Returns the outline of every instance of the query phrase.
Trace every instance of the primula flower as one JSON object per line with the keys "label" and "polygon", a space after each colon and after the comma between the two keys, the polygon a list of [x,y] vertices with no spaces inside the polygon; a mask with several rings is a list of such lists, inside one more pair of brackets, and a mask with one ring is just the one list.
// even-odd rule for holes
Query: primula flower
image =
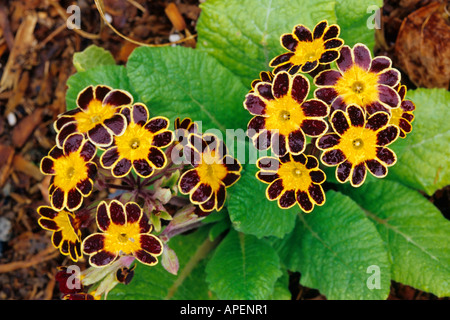
{"label": "primula flower", "polygon": [[321,64],[329,64],[339,58],[339,49],[343,46],[344,41],[338,37],[340,30],[339,25],[332,25],[328,26],[328,22],[324,20],[318,23],[312,32],[306,27],[302,25],[295,26],[292,33],[282,35],[280,40],[282,46],[290,52],[282,54],[274,58],[269,64],[271,67],[275,67],[274,74],[280,71],[287,71],[291,74],[296,74],[299,70],[304,73],[308,73],[314,70]]}
{"label": "primula flower", "polygon": [[96,221],[98,227],[102,233],[94,233],[85,238],[82,245],[82,249],[85,254],[89,255],[89,262],[92,266],[99,267],[110,265],[121,256],[126,255],[131,255],[144,264],[154,266],[158,261],[157,256],[162,255],[163,245],[157,237],[151,234],[152,228],[147,217],[136,203],[130,202],[124,205],[117,200],[113,200],[108,204],[103,200],[97,208]]}
{"label": "primula flower", "polygon": [[266,190],[266,197],[272,201],[277,200],[278,206],[283,209],[287,209],[292,207],[297,203],[304,212],[308,213],[312,211],[315,205],[322,206],[325,202],[325,195],[321,185],[325,181],[326,177],[323,171],[318,168],[319,163],[314,156],[301,154],[297,155],[288,154],[280,158],[268,157],[263,157],[258,160],[257,167],[261,170],[255,175],[259,180],[270,185]]}
{"label": "primula flower", "polygon": [[264,72],[260,72],[260,78],[258,79],[253,80],[251,84],[251,88],[250,92],[254,92],[254,90],[257,84],[261,82],[265,82],[272,83],[274,77],[272,73],[269,71],[262,71]]}
{"label": "primula flower", "polygon": [[401,130],[399,135],[401,138],[405,138],[407,134],[412,131],[412,127],[411,123],[414,119],[413,111],[415,110],[415,106],[413,102],[405,99],[406,94],[407,90],[405,85],[399,85],[398,92],[401,99],[401,103],[399,108],[393,109],[391,111],[392,116],[391,117],[389,123],[395,125]]}
{"label": "primula flower", "polygon": [[257,84],[254,93],[247,93],[244,103],[244,107],[254,116],[248,124],[248,134],[257,148],[263,150],[272,147],[273,152],[278,156],[283,156],[288,152],[295,154],[299,154],[303,152],[305,148],[306,135],[316,137],[325,132],[328,128],[328,123],[323,119],[329,114],[329,108],[323,101],[316,99],[306,100],[310,87],[308,79],[304,76],[300,74],[293,76],[283,71],[276,74],[272,83],[262,82]]}
{"label": "primula flower", "polygon": [[240,172],[242,168],[238,160],[229,155],[226,146],[215,136],[210,134],[201,136],[196,134],[189,135],[189,145],[184,148],[186,158],[190,161],[194,168],[187,171],[182,175],[178,183],[179,189],[182,194],[189,194],[191,202],[199,206],[204,212],[210,212],[215,209],[220,212],[225,202],[226,196],[226,188],[234,184],[240,177]]}
{"label": "primula flower", "polygon": [[149,114],[146,106],[140,103],[136,103],[130,108],[125,106],[122,110],[122,113],[127,120],[128,124],[124,133],[120,136],[115,136],[112,144],[102,155],[100,159],[101,165],[105,168],[111,168],[112,175],[116,177],[125,177],[133,168],[137,175],[145,178],[151,176],[156,169],[162,168],[166,165],[167,161],[166,155],[160,149],[167,146],[172,142],[173,137],[173,133],[168,130],[169,120],[164,117],[156,117],[149,119]]}
{"label": "primula flower", "polygon": [[131,105],[133,101],[133,97],[126,91],[115,89],[102,85],[90,86],[80,92],[76,100],[77,108],[66,112],[59,116],[55,122],[54,127],[57,132],[56,142],[59,147],[61,147],[66,137],[75,132],[79,132],[85,134],[92,143],[99,147],[108,147],[113,141],[113,136],[120,136],[124,131],[126,127],[126,120],[124,116],[119,113],[122,107]]}
{"label": "primula flower", "polygon": [[314,83],[319,87],[315,92],[315,97],[321,99],[331,106],[331,114],[336,110],[345,110],[348,105],[353,104],[359,105],[367,111],[369,115],[379,111],[384,111],[390,114],[390,110],[399,107],[401,99],[395,88],[398,84],[401,76],[399,71],[391,67],[393,62],[387,57],[383,56],[379,56],[372,59],[370,50],[364,44],[356,44],[352,49],[348,46],[342,47],[339,59],[335,62],[339,70],[326,70],[321,72],[314,79]]}
{"label": "primula flower", "polygon": [[174,141],[177,146],[179,146],[180,150],[184,146],[188,144],[188,138],[189,134],[194,133],[199,133],[198,124],[194,122],[189,118],[183,118],[185,119],[181,120],[177,117],[175,120],[174,125],[174,129],[175,137]]}
{"label": "primula flower", "polygon": [[80,133],[73,133],[65,139],[62,150],[56,146],[50,150],[48,156],[44,157],[40,164],[41,172],[47,175],[53,175],[50,182],[49,193],[52,207],[58,210],[66,208],[70,211],[75,211],[81,206],[83,198],[89,196],[92,191],[95,177],[97,172],[97,166],[92,160],[97,152],[95,146],[91,143]]}
{"label": "primula flower", "polygon": [[73,213],[63,210],[59,211],[47,206],[40,206],[37,211],[41,217],[39,218],[38,223],[42,228],[53,232],[51,239],[55,248],[58,248],[63,255],[69,255],[71,259],[75,262],[82,256],[81,249],[81,240],[80,221]]}
{"label": "primula flower", "polygon": [[389,120],[389,115],[384,112],[378,112],[372,115],[366,120],[364,112],[361,107],[354,105],[349,105],[346,112],[338,110],[331,116],[331,123],[335,133],[328,133],[322,136],[317,140],[316,144],[319,149],[324,150],[321,159],[324,164],[328,166],[337,166],[336,173],[336,177],[339,182],[343,183],[349,180],[353,187],[359,187],[365,181],[367,169],[376,177],[380,178],[386,176],[388,171],[387,167],[394,165],[397,159],[395,153],[386,147],[397,139],[399,134],[399,130],[396,126],[388,124]]}

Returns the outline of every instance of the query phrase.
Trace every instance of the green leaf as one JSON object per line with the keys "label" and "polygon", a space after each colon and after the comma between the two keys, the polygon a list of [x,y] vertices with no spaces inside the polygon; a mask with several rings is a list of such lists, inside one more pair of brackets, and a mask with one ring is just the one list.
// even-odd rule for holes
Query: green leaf
{"label": "green leaf", "polygon": [[416,105],[416,109],[414,113],[416,119],[412,122],[413,130],[405,139],[399,139],[392,145],[392,149],[396,152],[398,158],[397,162],[389,171],[388,178],[399,182],[413,188],[425,191],[428,195],[432,195],[436,190],[450,184],[450,123],[447,118],[450,98],[450,92],[444,89],[425,89],[423,88],[408,92],[407,98],[413,101]]}
{"label": "green leaf", "polygon": [[160,263],[153,267],[146,266],[138,262],[132,282],[128,285],[119,284],[108,294],[108,299],[113,300],[161,300],[165,299],[182,300],[202,300],[215,299],[215,297],[209,290],[204,278],[205,269],[208,258],[200,259],[211,249],[211,243],[208,239],[208,228],[202,228],[188,235],[179,235],[173,238],[169,242],[169,246],[176,252],[180,265],[180,269],[176,276],[165,270]]}
{"label": "green leaf", "polygon": [[289,275],[287,271],[288,270],[284,270],[282,276],[276,281],[275,286],[273,293],[269,296],[268,300],[291,300],[292,296],[291,292],[289,290]]}
{"label": "green leaf", "polygon": [[74,53],[73,59],[73,63],[75,67],[78,72],[85,71],[88,69],[102,65],[115,65],[116,63],[111,53],[108,51],[100,47],[94,45],[90,45],[83,51]]}
{"label": "green leaf", "polygon": [[[380,9],[383,4],[383,0],[340,0],[336,2],[336,9],[337,22],[341,29],[340,38],[344,39],[346,45],[352,46],[357,43],[363,43],[369,47],[372,52],[375,44],[375,28],[380,26],[375,23],[379,23],[381,18],[381,11],[375,11]],[[380,13],[380,17],[376,15]]]}
{"label": "green leaf", "polygon": [[388,248],[392,265],[392,279],[396,281],[424,291],[431,292],[440,297],[450,295],[450,222],[443,217],[439,210],[419,193],[393,181],[383,180],[365,184],[360,188],[355,189],[349,187],[344,190],[366,211],[366,215],[372,220]]}
{"label": "green leaf", "polygon": [[203,52],[184,47],[152,48],[142,47],[137,49],[130,55],[127,66],[128,74],[133,86],[140,95],[153,115],[160,115],[168,117],[172,121],[177,117],[189,117],[195,121],[201,121],[203,133],[206,129],[220,129],[223,133],[228,129],[242,128],[247,126],[248,113],[243,107],[243,101],[247,91],[237,78],[228,70],[223,67],[212,57]]}
{"label": "green leaf", "polygon": [[120,89],[128,91],[133,95],[135,102],[139,101],[139,97],[135,92],[131,86],[124,66],[110,65],[103,65],[101,66],[95,67],[82,72],[79,72],[71,76],[67,81],[68,89],[66,93],[66,98],[67,110],[71,110],[77,107],[76,100],[79,93],[81,91],[86,87],[90,85],[99,85],[101,84],[109,86],[115,89]]}
{"label": "green leaf", "polygon": [[200,5],[202,10],[197,26],[198,32],[198,50],[207,52],[218,59],[222,64],[239,76],[248,89],[251,81],[258,78],[261,71],[270,70],[269,63],[273,58],[286,51],[280,46],[280,38],[283,33],[291,33],[295,25],[302,24],[312,29],[321,20],[327,19],[329,23],[336,23],[335,0],[294,0],[290,1],[280,0],[232,0],[228,1],[216,0],[209,0]]}
{"label": "green leaf", "polygon": [[[328,191],[326,195],[327,201],[324,206],[318,207],[310,214],[300,214],[298,222],[293,232],[281,240],[275,239],[271,242],[278,251],[282,260],[289,270],[302,272],[301,283],[305,286],[318,289],[330,300],[379,299],[386,299],[390,289],[390,267],[385,246],[375,227],[365,215],[362,209],[348,197],[334,191]],[[376,268],[379,272],[379,288],[369,286],[378,284],[372,273],[372,268]]]}
{"label": "green leaf", "polygon": [[231,230],[217,248],[213,256],[206,267],[206,279],[211,290],[216,293],[219,299],[230,300],[254,300],[267,299],[274,291],[276,281],[281,275],[279,259],[276,252],[267,241],[258,239],[253,236],[244,234]]}

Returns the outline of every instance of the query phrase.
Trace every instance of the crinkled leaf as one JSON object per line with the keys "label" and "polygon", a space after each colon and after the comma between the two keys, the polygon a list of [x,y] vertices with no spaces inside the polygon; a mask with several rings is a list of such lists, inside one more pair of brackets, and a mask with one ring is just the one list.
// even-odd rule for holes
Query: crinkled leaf
{"label": "crinkled leaf", "polygon": [[103,48],[99,47],[95,45],[90,45],[83,51],[74,53],[73,59],[73,63],[75,67],[78,72],[85,71],[88,69],[102,65],[115,65],[116,63],[111,53]]}
{"label": "crinkled leaf", "polygon": [[439,210],[418,192],[393,181],[384,180],[365,183],[360,189],[346,188],[346,192],[365,210],[368,217],[372,220],[388,248],[392,267],[392,278],[396,281],[424,291],[431,292],[438,296],[450,296],[450,222],[444,218]]}
{"label": "crinkled leaf", "polygon": [[422,89],[412,91],[408,91],[407,98],[413,101],[416,106],[416,110],[414,111],[415,119],[412,123],[413,131],[404,139],[399,139],[392,145],[392,149],[396,152],[398,159],[397,163],[389,170],[388,178],[398,181],[410,187],[425,191],[428,195],[432,195],[435,191],[445,186],[450,184],[450,122],[447,118],[450,98],[450,92],[444,89]]}
{"label": "crinkled leaf", "polygon": [[267,299],[274,291],[276,281],[281,275],[280,266],[280,262],[276,252],[267,241],[259,239],[253,236],[244,234],[231,230],[217,248],[206,268],[206,279],[211,290],[216,293],[219,299],[230,300],[250,300]]}
{"label": "crinkled leaf", "polygon": [[[318,207],[310,214],[300,214],[298,222],[293,232],[281,240],[273,239],[272,244],[278,251],[282,260],[289,270],[301,272],[301,283],[307,287],[316,288],[330,300],[367,299],[386,299],[390,289],[390,266],[385,246],[375,227],[365,215],[362,209],[348,197],[334,191],[328,191],[326,195],[327,201],[324,206]],[[379,288],[371,286],[377,284],[372,268],[379,268]]]}

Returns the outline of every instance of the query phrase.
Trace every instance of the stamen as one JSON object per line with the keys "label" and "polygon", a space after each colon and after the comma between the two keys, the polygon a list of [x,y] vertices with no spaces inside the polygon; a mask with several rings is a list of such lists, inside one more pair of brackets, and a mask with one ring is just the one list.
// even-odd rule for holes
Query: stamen
{"label": "stamen", "polygon": [[362,147],[364,143],[363,143],[362,139],[355,139],[355,141],[354,139],[352,143],[354,147],[354,148],[358,149]]}

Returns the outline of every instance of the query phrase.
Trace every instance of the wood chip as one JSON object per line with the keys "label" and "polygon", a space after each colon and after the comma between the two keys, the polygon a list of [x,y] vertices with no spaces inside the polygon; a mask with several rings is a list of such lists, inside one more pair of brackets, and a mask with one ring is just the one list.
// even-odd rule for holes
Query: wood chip
{"label": "wood chip", "polygon": [[11,168],[11,166],[14,156],[15,151],[13,150],[15,149],[10,146],[4,145],[0,145],[0,163],[2,164],[0,168],[0,187],[4,187],[3,186],[9,176]]}
{"label": "wood chip", "polygon": [[174,3],[169,3],[165,9],[165,12],[167,16],[171,22],[176,31],[182,31],[186,29],[186,25],[185,21],[183,17],[178,9],[177,5]]}
{"label": "wood chip", "polygon": [[44,175],[41,173],[39,168],[32,162],[26,159],[21,155],[20,154],[16,154],[13,159],[13,168],[18,171],[24,173],[29,176],[33,177],[35,180],[40,181],[43,179]]}
{"label": "wood chip", "polygon": [[43,107],[36,110],[36,111],[22,119],[17,126],[15,126],[12,132],[12,140],[15,147],[20,148],[22,147],[36,128],[42,121],[44,111]]}

